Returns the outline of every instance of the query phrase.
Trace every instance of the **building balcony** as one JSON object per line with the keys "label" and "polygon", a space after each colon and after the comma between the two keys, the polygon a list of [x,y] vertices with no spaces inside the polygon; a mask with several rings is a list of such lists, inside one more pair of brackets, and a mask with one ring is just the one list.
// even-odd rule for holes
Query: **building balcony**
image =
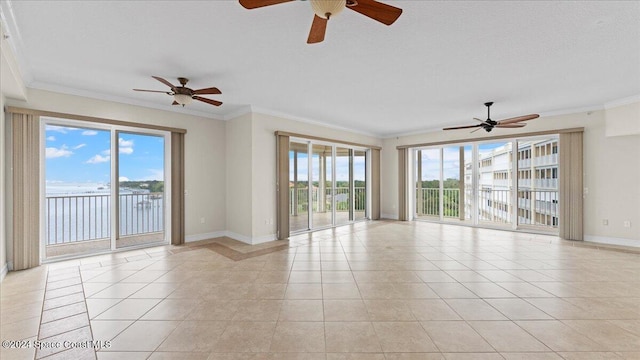
{"label": "building balcony", "polygon": [[534,166],[541,166],[554,165],[558,164],[558,154],[552,154],[550,155],[541,156],[537,157],[534,157]]}
{"label": "building balcony", "polygon": [[550,179],[534,179],[534,186],[535,188],[550,189],[557,189],[558,185],[558,179],[548,178]]}

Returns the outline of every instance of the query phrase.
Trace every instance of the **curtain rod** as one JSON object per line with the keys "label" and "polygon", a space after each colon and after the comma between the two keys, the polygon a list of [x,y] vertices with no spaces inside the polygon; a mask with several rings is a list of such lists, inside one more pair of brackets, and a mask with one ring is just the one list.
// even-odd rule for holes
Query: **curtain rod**
{"label": "curtain rod", "polygon": [[579,132],[584,132],[584,127],[580,127],[578,128],[572,128],[553,130],[533,132],[519,134],[501,135],[487,137],[477,138],[468,138],[455,140],[451,140],[436,142],[423,143],[404,145],[400,145],[396,147],[397,150],[401,149],[421,147],[463,143],[483,141],[488,140],[505,139],[509,138],[510,139],[523,137],[527,137],[544,135]]}
{"label": "curtain rod", "polygon": [[53,117],[57,118],[75,120],[92,122],[105,124],[127,126],[148,129],[166,131],[174,133],[186,133],[187,129],[169,127],[157,125],[144,124],[125,121],[79,115],[55,112],[22,108],[19,107],[5,106],[5,113],[14,113],[38,116],[43,117]]}
{"label": "curtain rod", "polygon": [[288,132],[282,131],[276,131],[275,134],[277,136],[285,136],[301,138],[312,140],[331,142],[339,144],[349,145],[368,148],[376,150],[380,150],[383,149],[379,146],[363,144],[327,138],[308,135]]}

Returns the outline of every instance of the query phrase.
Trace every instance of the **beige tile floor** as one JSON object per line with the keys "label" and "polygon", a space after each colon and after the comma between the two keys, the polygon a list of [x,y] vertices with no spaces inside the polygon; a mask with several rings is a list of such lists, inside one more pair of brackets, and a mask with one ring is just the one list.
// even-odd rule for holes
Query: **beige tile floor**
{"label": "beige tile floor", "polygon": [[387,221],[364,223],[293,237],[283,251],[282,242],[275,243],[270,254],[268,244],[257,247],[262,255],[251,257],[252,248],[224,239],[221,243],[242,251],[244,260],[235,261],[205,246],[159,247],[46,265],[30,270],[10,273],[1,285],[1,340],[39,340],[43,343],[97,341],[110,343],[94,352],[93,347],[1,349],[1,359],[226,359],[343,360],[494,359],[640,359],[640,252],[587,247],[548,236],[426,223],[404,223]]}

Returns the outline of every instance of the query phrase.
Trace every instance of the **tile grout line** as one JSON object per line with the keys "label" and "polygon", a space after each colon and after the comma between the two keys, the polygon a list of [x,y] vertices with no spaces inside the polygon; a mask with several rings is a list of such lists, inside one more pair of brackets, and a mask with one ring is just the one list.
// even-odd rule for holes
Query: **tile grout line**
{"label": "tile grout line", "polygon": [[[85,314],[85,323],[81,326],[66,331],[59,334],[50,335],[49,338],[59,336],[69,332],[88,327],[91,337],[90,341],[94,340],[89,318],[88,309],[86,303],[86,299],[80,270],[78,266],[75,266],[75,271],[69,271],[72,272],[77,272],[77,276],[80,280],[80,286],[82,290],[77,293],[82,293],[83,300],[78,302],[70,303],[46,310],[48,311],[60,308],[62,307],[83,302],[85,311],[81,313],[54,319],[45,323],[42,322],[42,316],[41,316],[38,334],[38,340],[40,340],[42,325],[67,318],[72,316],[76,316],[81,314]],[[43,357],[39,357],[36,351],[35,359],[55,359],[60,354],[64,354],[74,349],[66,349],[61,351],[50,354]],[[49,277],[51,273],[51,270],[47,270],[47,280],[45,288],[45,295],[44,293],[45,302],[49,286]],[[78,285],[79,284],[74,284],[68,286],[56,289],[56,290]],[[73,293],[71,294],[63,295],[52,299],[60,298],[68,295],[77,294]],[[96,359],[95,349],[93,346],[93,358]],[[42,314],[44,315],[44,301],[43,304],[43,310]]]}

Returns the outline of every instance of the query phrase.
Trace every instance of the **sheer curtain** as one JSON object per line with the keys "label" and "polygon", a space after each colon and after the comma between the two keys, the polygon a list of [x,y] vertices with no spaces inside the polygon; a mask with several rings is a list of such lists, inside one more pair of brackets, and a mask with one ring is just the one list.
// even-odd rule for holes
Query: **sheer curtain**
{"label": "sheer curtain", "polygon": [[398,220],[405,221],[409,220],[408,203],[407,204],[408,194],[407,182],[408,166],[408,148],[399,148],[398,151],[398,191],[399,189],[398,198]]}
{"label": "sheer curtain", "polygon": [[371,154],[372,157],[371,162],[371,220],[379,220],[380,218],[380,156],[380,149],[371,149]]}
{"label": "sheer curtain", "polygon": [[12,241],[12,270],[21,270],[39,266],[40,260],[40,190],[39,182],[40,176],[40,117],[32,114],[8,113],[7,117],[10,123],[11,131],[11,157],[9,167],[11,174],[10,178],[12,219],[10,237]]}
{"label": "sheer curtain", "polygon": [[277,152],[276,156],[277,176],[276,182],[277,192],[277,239],[282,240],[288,238],[290,234],[289,217],[289,149],[290,137],[286,135],[277,135]]}
{"label": "sheer curtain", "polygon": [[560,213],[559,236],[564,239],[571,240],[583,240],[583,132],[566,132],[559,135],[560,148],[559,155],[559,199]]}
{"label": "sheer curtain", "polygon": [[171,214],[171,245],[177,245],[184,244],[185,240],[185,199],[184,195],[185,189],[185,170],[184,166],[185,152],[185,133],[173,132],[171,134]]}

